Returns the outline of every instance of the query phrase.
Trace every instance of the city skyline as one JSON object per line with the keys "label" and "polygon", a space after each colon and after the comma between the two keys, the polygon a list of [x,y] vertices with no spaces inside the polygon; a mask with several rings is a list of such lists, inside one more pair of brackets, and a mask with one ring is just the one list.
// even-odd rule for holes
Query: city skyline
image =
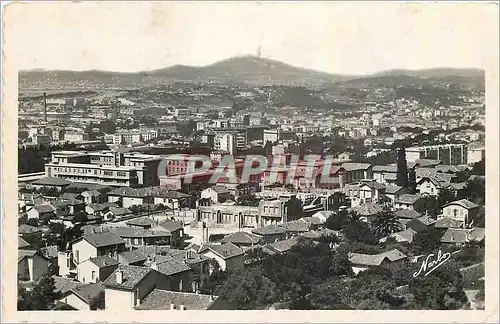
{"label": "city skyline", "polygon": [[[119,72],[134,72],[154,70],[176,65],[205,66],[230,57],[260,53],[261,57],[280,61],[298,67],[336,74],[362,75],[395,69],[407,69],[416,70],[442,67],[465,68],[482,68],[491,55],[481,38],[488,34],[486,21],[496,18],[489,12],[488,7],[471,4],[414,4],[410,5],[386,3],[374,5],[363,3],[317,3],[296,3],[292,6],[273,3],[240,3],[236,4],[198,3],[194,7],[187,3],[107,4],[103,6],[90,3],[60,4],[56,7],[46,4],[12,7],[26,17],[25,21],[11,27],[19,37],[13,44],[20,56],[16,61],[20,70],[70,70],[74,71],[95,70]],[[66,19],[51,20],[47,18],[61,15]],[[93,17],[91,27],[87,17]],[[299,20],[301,24],[289,24]],[[120,11],[120,15],[109,14]]]}

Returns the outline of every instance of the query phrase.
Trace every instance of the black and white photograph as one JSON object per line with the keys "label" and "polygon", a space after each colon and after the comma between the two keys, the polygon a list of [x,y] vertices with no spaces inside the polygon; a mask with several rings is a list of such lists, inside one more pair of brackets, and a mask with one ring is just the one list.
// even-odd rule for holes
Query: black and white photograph
{"label": "black and white photograph", "polygon": [[498,87],[498,49],[492,50],[494,26],[498,24],[498,3],[302,2],[43,2],[6,5],[3,10],[10,42],[3,40],[13,60],[4,57],[4,69],[13,63],[17,80],[3,78],[12,87],[13,106],[4,104],[2,146],[9,142],[12,155],[4,155],[3,192],[9,191],[8,210],[4,208],[3,254],[16,244],[5,236],[6,216],[17,241],[17,276],[14,280],[14,263],[3,269],[17,292],[17,312],[44,311],[53,316],[89,311],[93,314],[153,311],[187,312],[192,311],[236,311],[344,310],[489,311],[482,320],[498,322],[498,295],[498,289],[498,229],[498,193],[486,193],[498,189],[498,128],[498,102],[489,100],[488,74]]}

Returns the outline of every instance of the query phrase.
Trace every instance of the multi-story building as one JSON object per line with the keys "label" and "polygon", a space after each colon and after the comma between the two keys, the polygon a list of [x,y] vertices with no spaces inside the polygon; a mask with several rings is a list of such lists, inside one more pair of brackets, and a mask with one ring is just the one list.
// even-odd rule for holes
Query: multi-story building
{"label": "multi-story building", "polygon": [[479,162],[484,159],[485,159],[485,148],[483,147],[479,147],[473,148],[469,147],[468,149],[467,156],[467,164],[471,165],[472,164]]}
{"label": "multi-story building", "polygon": [[81,142],[86,141],[89,139],[88,134],[86,134],[82,132],[68,132],[64,134],[64,141],[70,142]]}
{"label": "multi-story building", "polygon": [[71,151],[57,151],[52,153],[52,162],[45,164],[45,170],[46,176],[61,178],[71,181],[78,182],[100,184],[118,186],[134,186],[140,184],[146,186],[152,186],[160,184],[157,171],[162,158],[158,156],[133,153],[124,153],[112,151],[99,151],[93,152]]}
{"label": "multi-story building", "polygon": [[428,159],[441,160],[443,165],[463,165],[468,163],[468,149],[467,145],[463,144],[444,144],[442,145],[437,145],[417,147],[411,147],[406,149],[406,158],[408,162],[414,162],[420,159]]}
{"label": "multi-story building", "polygon": [[255,207],[236,205],[215,204],[208,206],[199,206],[197,209],[197,219],[206,223],[209,227],[217,226],[217,224],[223,224],[229,227],[239,228],[248,227],[252,228],[257,227],[259,219],[259,208]]}
{"label": "multi-story building", "polygon": [[158,137],[158,130],[134,130],[126,132],[118,132],[113,135],[113,144],[116,145],[127,144],[131,144],[138,143],[151,140]]}
{"label": "multi-story building", "polygon": [[229,132],[227,133],[220,133],[215,136],[214,141],[214,145],[216,150],[221,150],[226,151],[233,155],[237,153],[237,151],[245,149],[246,145],[246,137],[244,132]]}

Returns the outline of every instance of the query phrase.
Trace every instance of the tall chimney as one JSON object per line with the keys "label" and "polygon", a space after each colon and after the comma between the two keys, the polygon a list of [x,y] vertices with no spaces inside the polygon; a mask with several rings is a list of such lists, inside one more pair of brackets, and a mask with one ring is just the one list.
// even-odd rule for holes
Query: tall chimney
{"label": "tall chimney", "polygon": [[47,105],[46,98],[46,94],[44,91],[43,95],[43,99],[44,111],[44,122],[47,122]]}
{"label": "tall chimney", "polygon": [[121,270],[117,270],[115,276],[116,274],[116,283],[118,284],[122,284],[123,282],[123,272]]}

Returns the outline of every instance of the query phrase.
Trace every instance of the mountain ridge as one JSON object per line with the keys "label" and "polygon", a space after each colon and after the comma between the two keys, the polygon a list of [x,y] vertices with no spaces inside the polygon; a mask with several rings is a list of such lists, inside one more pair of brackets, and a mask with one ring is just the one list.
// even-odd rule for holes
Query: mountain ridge
{"label": "mountain ridge", "polygon": [[291,65],[277,60],[248,55],[232,57],[203,66],[195,66],[179,64],[157,69],[134,72],[118,72],[94,69],[82,71],[60,70],[44,70],[40,69],[19,71],[19,83],[21,87],[25,87],[32,83],[43,83],[43,80],[50,80],[54,83],[69,83],[94,84],[98,86],[114,84],[124,86],[144,86],[182,81],[195,82],[211,82],[235,84],[284,85],[305,85],[322,86],[360,79],[379,78],[399,76],[405,76],[413,78],[480,77],[484,78],[484,70],[472,68],[461,68],[439,67],[419,70],[395,69],[364,75],[350,75],[330,73]]}

